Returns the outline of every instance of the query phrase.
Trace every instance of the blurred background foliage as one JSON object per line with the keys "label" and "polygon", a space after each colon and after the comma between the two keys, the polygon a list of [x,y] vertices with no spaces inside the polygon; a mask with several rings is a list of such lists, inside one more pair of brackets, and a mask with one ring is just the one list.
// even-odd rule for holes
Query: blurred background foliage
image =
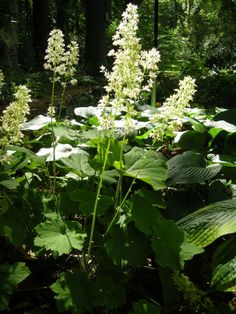
{"label": "blurred background foliage", "polygon": [[[112,38],[127,3],[131,2],[139,6],[140,22],[140,29],[139,34],[144,49],[151,49],[154,44],[154,24],[158,22],[158,45],[162,58],[158,80],[157,91],[158,101],[162,102],[173,90],[177,85],[178,80],[185,75],[189,74],[197,79],[198,91],[194,101],[198,106],[211,107],[219,106],[230,107],[235,106],[236,87],[236,0],[135,0],[131,1],[123,0],[29,0],[1,0],[0,5],[0,67],[4,72],[8,86],[12,87],[12,82],[21,83],[27,83],[33,90],[33,97],[39,97],[47,91],[47,78],[43,72],[43,59],[49,33],[52,28],[59,28],[64,32],[66,41],[73,38],[78,41],[80,48],[79,74],[81,78],[81,83],[89,83],[94,82],[92,78],[101,76],[99,69],[102,64],[109,67],[111,60],[107,60],[107,54],[112,44]],[[155,9],[158,9],[158,20],[154,21]],[[5,100],[8,100],[7,94],[12,94],[5,89]]]}

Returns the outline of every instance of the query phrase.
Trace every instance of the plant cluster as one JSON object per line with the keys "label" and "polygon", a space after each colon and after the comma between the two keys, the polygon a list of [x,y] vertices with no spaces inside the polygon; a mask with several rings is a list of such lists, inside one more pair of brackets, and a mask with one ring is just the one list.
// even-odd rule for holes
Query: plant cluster
{"label": "plant cluster", "polygon": [[235,287],[236,248],[235,244],[236,220],[235,184],[235,153],[232,147],[235,142],[236,126],[235,114],[228,110],[219,110],[211,114],[204,110],[190,108],[196,88],[194,79],[188,76],[182,79],[173,95],[168,98],[161,107],[154,107],[144,102],[144,95],[150,90],[156,76],[160,59],[158,50],[142,51],[137,35],[138,15],[136,6],[129,4],[113,39],[115,48],[109,54],[115,59],[111,71],[102,68],[108,83],[98,107],[79,107],[75,109],[76,119],[61,120],[60,107],[58,117],[53,115],[55,86],[57,82],[68,82],[74,77],[76,61],[78,57],[77,44],[72,42],[65,53],[63,35],[59,30],[52,31],[49,38],[44,68],[52,71],[52,97],[48,116],[39,115],[27,123],[24,116],[28,113],[29,91],[23,85],[17,90],[15,106],[9,105],[1,119],[1,130],[8,139],[1,144],[0,183],[0,310],[54,313],[144,313],[181,312],[229,313],[233,312],[232,294],[236,292]]}

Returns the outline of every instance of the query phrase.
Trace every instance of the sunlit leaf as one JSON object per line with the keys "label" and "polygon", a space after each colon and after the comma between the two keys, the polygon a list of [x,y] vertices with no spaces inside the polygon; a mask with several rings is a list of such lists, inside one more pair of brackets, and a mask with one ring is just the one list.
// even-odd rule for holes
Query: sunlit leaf
{"label": "sunlit leaf", "polygon": [[[28,122],[24,123],[21,127],[22,130],[27,131],[25,130],[30,130],[35,131],[33,130],[38,130],[51,123],[51,122],[51,118],[47,116],[39,115],[38,115]],[[55,119],[52,120],[54,123],[55,121]]]}
{"label": "sunlit leaf", "polygon": [[58,252],[59,255],[66,254],[70,253],[73,248],[80,250],[83,248],[83,244],[86,236],[86,234],[82,229],[81,225],[75,221],[64,221],[58,216],[54,215],[53,218],[46,221],[42,223],[35,227],[37,235],[34,241],[35,245],[39,247],[45,248],[47,250]]}
{"label": "sunlit leaf", "polygon": [[75,173],[81,177],[88,176],[93,176],[95,173],[95,171],[91,166],[89,162],[89,157],[87,153],[81,150],[79,154],[73,154],[68,157],[64,158],[66,157],[61,158],[60,161],[63,165],[71,171]]}
{"label": "sunlit leaf", "polygon": [[215,203],[200,209],[186,216],[177,222],[178,227],[186,233],[189,237],[190,241],[201,247],[204,247],[210,244],[218,238],[224,235],[234,233],[236,232],[236,200],[226,200]]}
{"label": "sunlit leaf", "polygon": [[124,175],[139,179],[147,183],[152,186],[155,190],[162,189],[166,187],[165,182],[167,178],[167,171],[166,160],[163,155],[157,154],[153,151],[146,151],[141,148],[135,147],[124,156],[125,170]]}
{"label": "sunlit leaf", "polygon": [[[55,148],[55,160],[59,160],[62,158],[67,157],[73,154],[77,154],[81,153],[81,149],[77,147],[73,147],[69,144],[64,144],[58,143]],[[54,148],[52,147],[48,148],[42,148],[37,152],[37,156],[47,156],[48,154],[47,161],[51,161],[53,160]]]}
{"label": "sunlit leaf", "polygon": [[236,292],[236,238],[234,237],[219,246],[216,251],[213,258],[213,272],[211,284],[213,288],[220,291],[229,292]]}

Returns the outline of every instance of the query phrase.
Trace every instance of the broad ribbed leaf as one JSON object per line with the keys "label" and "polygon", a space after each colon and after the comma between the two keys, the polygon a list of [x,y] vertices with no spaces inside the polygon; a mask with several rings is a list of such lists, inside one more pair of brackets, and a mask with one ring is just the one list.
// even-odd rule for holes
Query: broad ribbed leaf
{"label": "broad ribbed leaf", "polygon": [[19,283],[25,279],[30,273],[29,269],[26,267],[24,263],[18,262],[20,263],[15,263],[11,265],[7,263],[5,264],[1,264],[0,267],[0,311],[4,310],[8,308],[8,303],[11,295],[16,289]]}
{"label": "broad ribbed leaf", "polygon": [[78,222],[74,221],[64,221],[58,216],[54,214],[53,218],[46,221],[38,225],[35,229],[37,233],[37,236],[34,241],[35,245],[46,249],[47,250],[51,250],[56,252],[60,255],[67,254],[71,252],[73,248],[80,250],[83,248],[83,244],[86,236],[86,233],[82,230],[81,226]]}
{"label": "broad ribbed leaf", "polygon": [[210,244],[214,241],[221,236],[228,234],[235,233],[236,231],[236,200],[225,200],[210,205],[200,209],[190,214],[179,220],[177,224],[179,228],[186,232],[190,241],[194,243],[198,246],[204,247]]}
{"label": "broad ribbed leaf", "polygon": [[213,287],[217,290],[227,292],[232,292],[236,293],[236,255],[235,257],[226,263],[222,265],[222,264],[218,266],[215,270],[213,274],[212,282],[211,283]]}
{"label": "broad ribbed leaf", "polygon": [[216,251],[213,258],[213,274],[211,283],[212,287],[219,291],[232,292],[236,292],[236,237],[234,237],[219,246]]}
{"label": "broad ribbed leaf", "polygon": [[171,186],[179,184],[186,184],[199,183],[210,179],[217,175],[221,169],[221,165],[215,164],[207,166],[203,157],[201,153],[195,153],[191,151],[188,151],[184,153],[176,156],[170,159],[167,163],[169,173],[167,183]]}
{"label": "broad ribbed leaf", "polygon": [[163,155],[157,154],[153,151],[146,151],[141,148],[135,147],[124,156],[125,165],[125,169],[124,175],[139,179],[149,184],[156,190],[165,188],[166,186],[165,182],[167,178],[167,170],[166,161]]}

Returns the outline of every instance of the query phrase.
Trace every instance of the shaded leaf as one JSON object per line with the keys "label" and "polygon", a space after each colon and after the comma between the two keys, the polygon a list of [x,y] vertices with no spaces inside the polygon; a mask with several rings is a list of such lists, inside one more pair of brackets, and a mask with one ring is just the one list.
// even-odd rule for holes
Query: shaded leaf
{"label": "shaded leaf", "polygon": [[156,208],[153,207],[150,199],[140,191],[134,194],[133,199],[133,205],[131,219],[134,220],[136,227],[147,235],[151,236],[152,247],[158,264],[164,267],[169,267],[174,270],[183,268],[184,261],[192,258],[196,254],[202,253],[204,250],[189,242],[186,235],[176,225],[174,221],[168,220],[163,217]]}
{"label": "shaded leaf", "polygon": [[152,239],[152,245],[155,255],[157,261],[160,266],[164,267],[168,267],[174,270],[178,270],[183,269],[185,261],[191,259],[194,255],[204,252],[201,248],[190,242],[186,235],[177,227],[174,221],[167,220],[163,218],[158,220],[154,227]]}
{"label": "shaded leaf", "polygon": [[160,306],[157,306],[152,303],[151,303],[146,300],[142,299],[137,302],[133,304],[133,311],[130,311],[129,314],[157,314],[161,313],[160,308]]}
{"label": "shaded leaf", "polygon": [[96,281],[96,289],[94,289],[93,302],[94,305],[104,306],[107,309],[114,309],[121,305],[125,304],[126,302],[126,296],[124,288],[119,281],[121,280],[115,280],[115,276],[110,277],[102,275],[103,276],[97,276]]}
{"label": "shaded leaf", "polygon": [[61,274],[59,279],[53,284],[50,287],[55,294],[56,304],[57,302],[57,307],[60,312],[67,311],[71,313],[76,313],[83,314],[87,310],[91,310],[92,306],[92,298],[91,300],[92,292],[92,283],[88,281],[88,277],[77,269],[73,269],[69,272],[65,272]]}
{"label": "shaded leaf", "polygon": [[25,263],[18,262],[11,265],[7,263],[3,264],[0,265],[0,283],[1,281],[0,290],[0,310],[6,310],[8,307],[8,303],[11,295],[16,289],[19,283],[25,279],[30,273],[29,269],[25,265]]}
{"label": "shaded leaf", "polygon": [[[84,189],[77,189],[73,191],[69,193],[69,195],[72,201],[80,202],[80,206],[79,208],[82,214],[91,214],[93,211],[94,205],[96,198],[97,193],[96,192],[92,192]],[[113,196],[105,195],[101,195],[98,204],[98,213],[104,213],[114,202],[114,200]]]}
{"label": "shaded leaf", "polygon": [[114,226],[109,233],[109,239],[105,242],[105,246],[107,253],[113,261],[116,266],[123,267],[128,265],[135,266],[140,266],[144,261],[148,254],[151,252],[148,239],[137,229],[131,224],[128,224],[127,227],[122,229],[118,226]]}
{"label": "shaded leaf", "polygon": [[167,162],[168,168],[169,173],[167,182],[170,186],[178,184],[184,184],[199,183],[210,179],[217,175],[221,169],[221,165],[217,164],[213,164],[208,166],[206,166],[203,156],[199,153],[195,153],[191,151],[187,151],[180,155],[178,155],[172,158]]}

